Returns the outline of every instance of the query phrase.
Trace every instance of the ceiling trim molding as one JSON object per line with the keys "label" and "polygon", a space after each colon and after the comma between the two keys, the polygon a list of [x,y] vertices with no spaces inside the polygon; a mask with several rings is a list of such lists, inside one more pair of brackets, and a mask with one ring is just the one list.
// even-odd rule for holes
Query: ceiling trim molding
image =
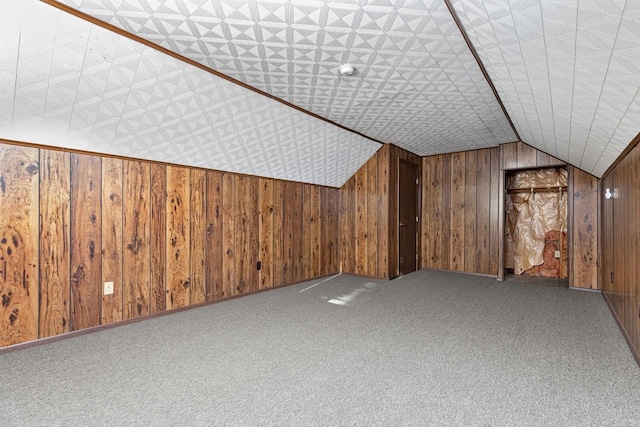
{"label": "ceiling trim molding", "polygon": [[[110,24],[98,19],[78,10],[61,3],[56,0],[41,0],[42,2],[86,21],[156,50],[200,69],[258,94],[264,96],[310,116],[335,126],[341,129],[351,132],[376,143],[384,145],[385,143],[362,133],[335,122],[259,89],[245,83],[190,59],[164,47]],[[507,118],[511,124],[510,118],[507,115]],[[491,86],[495,93],[495,88],[491,85]]]}
{"label": "ceiling trim molding", "polygon": [[519,142],[523,140],[522,139],[519,134],[498,93],[496,88],[485,67],[463,26],[450,0],[443,0],[448,9],[453,19],[464,39],[468,47],[476,61],[480,69],[492,91],[496,99],[509,123]]}

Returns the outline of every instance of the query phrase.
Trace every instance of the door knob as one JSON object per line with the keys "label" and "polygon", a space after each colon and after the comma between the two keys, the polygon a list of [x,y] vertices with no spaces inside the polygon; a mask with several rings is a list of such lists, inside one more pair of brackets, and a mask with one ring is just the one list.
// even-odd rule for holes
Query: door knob
{"label": "door knob", "polygon": [[402,221],[401,223],[400,221],[399,226],[404,227],[405,225]]}

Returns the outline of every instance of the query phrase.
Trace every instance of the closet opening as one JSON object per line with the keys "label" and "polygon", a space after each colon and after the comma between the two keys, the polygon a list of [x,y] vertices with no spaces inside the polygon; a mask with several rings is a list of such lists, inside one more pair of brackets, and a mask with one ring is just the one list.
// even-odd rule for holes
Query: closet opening
{"label": "closet opening", "polygon": [[568,173],[566,167],[548,167],[531,169],[506,171],[505,178],[505,244],[504,253],[505,281],[531,282],[556,286],[568,286],[567,277],[567,195]]}

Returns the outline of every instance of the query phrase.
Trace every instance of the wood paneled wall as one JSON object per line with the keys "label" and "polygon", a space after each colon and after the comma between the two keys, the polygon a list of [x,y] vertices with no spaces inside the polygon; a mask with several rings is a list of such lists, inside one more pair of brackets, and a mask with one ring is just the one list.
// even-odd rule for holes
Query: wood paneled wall
{"label": "wood paneled wall", "polygon": [[[0,145],[0,347],[65,333],[300,281],[337,272],[339,268],[338,247],[339,226],[338,221],[339,189],[141,161],[5,144]],[[103,295],[103,284],[106,280],[114,282],[114,295]]]}
{"label": "wood paneled wall", "polygon": [[386,144],[340,188],[340,231],[342,272],[381,278],[393,278],[397,276],[397,185],[398,159],[405,159],[420,166],[420,158],[415,155],[390,144]]}
{"label": "wood paneled wall", "polygon": [[[502,205],[503,189],[502,177],[505,170],[563,165],[561,161],[521,142],[502,145],[498,148],[478,150],[433,156],[423,157],[422,224],[422,267],[494,275],[499,273],[503,230],[500,226],[502,219],[500,211]],[[598,285],[597,274],[597,178],[575,168],[570,168],[569,204],[572,215],[568,220],[570,238],[569,253],[569,286],[596,289]]]}
{"label": "wood paneled wall", "polygon": [[640,146],[636,145],[613,170],[603,177],[601,184],[601,191],[608,187],[614,191],[614,198],[606,200],[603,193],[601,202],[602,228],[603,235],[601,251],[602,267],[602,290],[628,339],[637,359],[640,352],[640,261],[640,249],[638,238],[640,231],[640,169]]}
{"label": "wood paneled wall", "polygon": [[423,175],[422,216],[422,268],[428,268],[461,271],[484,274],[497,275],[499,251],[498,224],[498,199],[501,193],[499,188],[500,176],[500,153],[498,148],[487,149],[424,157],[422,171]]}

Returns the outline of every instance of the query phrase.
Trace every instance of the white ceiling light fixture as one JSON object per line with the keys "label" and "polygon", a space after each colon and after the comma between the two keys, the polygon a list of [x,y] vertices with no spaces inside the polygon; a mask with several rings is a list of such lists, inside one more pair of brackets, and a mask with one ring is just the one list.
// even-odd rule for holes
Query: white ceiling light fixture
{"label": "white ceiling light fixture", "polygon": [[340,65],[339,70],[340,74],[344,76],[350,76],[354,74],[355,72],[355,67],[351,64],[347,64]]}

